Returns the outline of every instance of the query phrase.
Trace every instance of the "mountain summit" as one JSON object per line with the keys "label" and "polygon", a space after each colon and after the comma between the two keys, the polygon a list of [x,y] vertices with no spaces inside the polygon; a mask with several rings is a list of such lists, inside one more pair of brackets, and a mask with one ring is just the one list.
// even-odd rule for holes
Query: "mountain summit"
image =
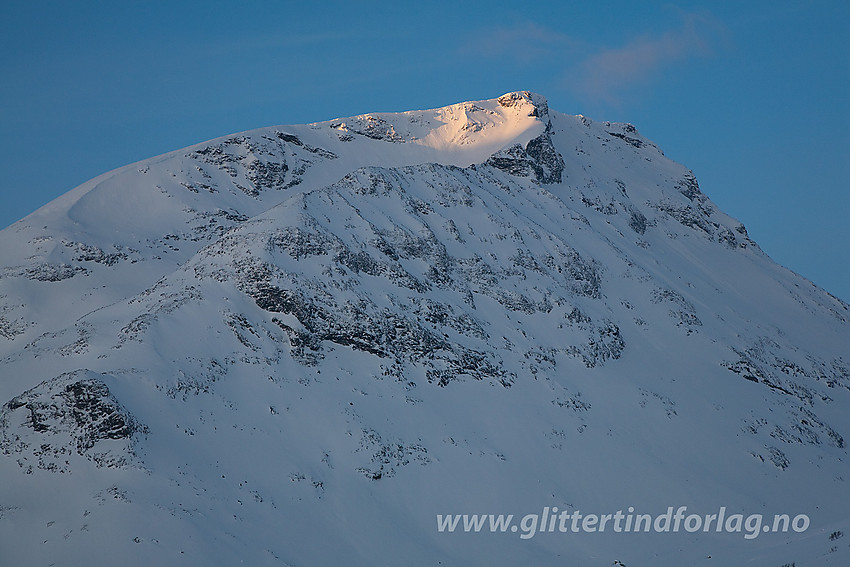
{"label": "mountain summit", "polygon": [[[252,565],[722,565],[845,564],[850,559],[846,440],[850,432],[850,306],[767,258],[740,223],[720,211],[702,191],[692,171],[670,160],[630,124],[601,122],[551,111],[541,95],[517,91],[495,99],[402,113],[376,113],[312,124],[271,127],[227,136],[130,165],[91,180],[0,232],[0,561],[5,564]],[[624,530],[640,514],[663,520],[669,508],[677,529]]]}

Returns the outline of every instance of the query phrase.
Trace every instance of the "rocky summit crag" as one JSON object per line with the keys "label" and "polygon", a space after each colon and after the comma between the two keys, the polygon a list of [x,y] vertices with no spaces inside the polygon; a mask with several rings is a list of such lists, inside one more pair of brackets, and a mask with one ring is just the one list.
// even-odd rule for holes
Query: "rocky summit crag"
{"label": "rocky summit crag", "polygon": [[[670,160],[632,126],[552,112],[541,95],[518,91],[493,99],[422,111],[371,114],[313,124],[264,128],[207,142],[112,171],[84,184],[0,232],[0,524],[0,563],[14,565],[77,564],[100,565],[598,565],[844,565],[850,560],[847,438],[850,432],[850,307],[810,282],[771,261],[748,236],[744,225],[721,212],[701,190],[693,173]],[[672,505],[697,513],[808,515],[809,529],[744,538],[744,532],[580,533],[440,533],[437,514],[528,514],[552,507],[606,515],[632,507],[636,513],[663,514]]]}

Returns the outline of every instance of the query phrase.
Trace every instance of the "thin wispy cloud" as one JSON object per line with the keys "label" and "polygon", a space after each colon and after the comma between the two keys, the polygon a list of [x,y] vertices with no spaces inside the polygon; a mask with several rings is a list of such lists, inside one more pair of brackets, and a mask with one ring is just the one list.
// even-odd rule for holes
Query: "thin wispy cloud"
{"label": "thin wispy cloud", "polygon": [[527,22],[508,27],[491,28],[474,35],[461,48],[462,53],[498,59],[518,65],[544,64],[550,67],[553,76],[562,78],[559,82],[560,87],[582,99],[616,105],[636,87],[648,85],[687,62],[710,56],[725,43],[726,28],[709,13],[682,13],[680,25],[662,32],[637,35],[620,45],[601,45],[588,43],[538,24]]}
{"label": "thin wispy cloud", "polygon": [[501,26],[487,29],[475,34],[462,46],[461,51],[465,53],[488,57],[508,58],[518,62],[525,63],[542,57],[563,56],[571,53],[580,46],[580,42],[565,34],[557,32],[531,22],[525,22],[508,27]]}
{"label": "thin wispy cloud", "polygon": [[642,35],[619,47],[606,48],[590,55],[569,72],[568,87],[580,96],[594,98],[608,103],[617,104],[623,94],[633,87],[648,83],[677,65],[696,58],[709,56],[722,41],[723,27],[710,16],[690,14],[685,16],[681,26],[658,35]]}

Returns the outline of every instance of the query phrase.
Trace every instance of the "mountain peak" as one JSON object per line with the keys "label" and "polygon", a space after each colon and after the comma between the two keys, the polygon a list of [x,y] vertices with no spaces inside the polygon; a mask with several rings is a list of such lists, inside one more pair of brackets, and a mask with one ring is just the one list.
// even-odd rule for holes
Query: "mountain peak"
{"label": "mountain peak", "polygon": [[316,126],[326,126],[342,135],[344,140],[352,140],[354,136],[361,136],[369,139],[395,143],[408,143],[439,152],[442,156],[434,154],[435,162],[462,165],[484,162],[494,152],[517,143],[523,146],[546,129],[549,123],[548,105],[544,96],[526,91],[510,92],[495,99],[458,103],[434,109],[391,113],[370,113],[316,124]]}
{"label": "mountain peak", "polygon": [[540,117],[544,121],[548,116],[549,111],[547,99],[542,95],[528,91],[515,91],[503,95],[496,99],[499,104],[505,107],[524,109],[528,108],[530,116]]}

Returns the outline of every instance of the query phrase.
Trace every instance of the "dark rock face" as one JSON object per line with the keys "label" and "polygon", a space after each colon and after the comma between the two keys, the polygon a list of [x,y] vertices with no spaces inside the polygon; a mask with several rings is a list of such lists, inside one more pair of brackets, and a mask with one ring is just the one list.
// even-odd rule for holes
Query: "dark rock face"
{"label": "dark rock face", "polygon": [[560,183],[565,162],[555,149],[547,129],[547,132],[529,141],[525,148],[517,144],[494,154],[484,163],[515,176],[526,177],[533,176],[540,184],[547,184]]}
{"label": "dark rock face", "polygon": [[65,241],[62,245],[77,253],[74,257],[74,262],[93,262],[111,266],[117,263],[128,259],[128,254],[122,250],[120,246],[116,247],[117,252],[108,252],[98,247],[80,242],[71,242]]}
{"label": "dark rock face", "polygon": [[122,409],[111,395],[107,386],[103,383],[96,379],[84,379],[67,385],[61,393],[66,405],[82,433],[79,438],[78,452],[83,452],[93,447],[100,439],[128,439],[136,429],[133,421]]}
{"label": "dark rock face", "polygon": [[636,210],[631,212],[629,223],[630,228],[639,234],[645,234],[647,227],[647,220],[645,216],[640,211],[636,211]]}
{"label": "dark rock face", "polygon": [[75,453],[93,461],[99,466],[115,467],[128,465],[133,461],[132,440],[134,434],[147,431],[116,400],[98,374],[88,371],[75,371],[46,381],[7,402],[0,410],[0,450],[7,455],[16,456],[18,465],[30,472],[34,468],[62,472],[68,469],[70,456]]}
{"label": "dark rock face", "polygon": [[234,187],[249,197],[258,197],[262,192],[270,190],[285,190],[301,183],[303,174],[313,163],[303,157],[303,149],[320,159],[338,159],[333,152],[305,144],[296,136],[278,131],[275,137],[265,136],[259,137],[235,136],[188,153],[184,156],[194,162],[194,169],[200,174],[198,180],[194,183],[183,185],[190,191],[198,193],[200,188],[212,194],[218,190],[211,174],[217,170],[225,172],[231,179]]}
{"label": "dark rock face", "polygon": [[623,133],[615,132],[607,132],[611,135],[621,139],[636,148],[642,148],[644,144],[643,141],[637,138],[631,137]]}
{"label": "dark rock face", "polygon": [[501,170],[511,175],[524,177],[528,177],[532,170],[531,163],[532,161],[520,144],[517,144],[493,154],[487,161],[486,164]]}
{"label": "dark rock face", "polygon": [[532,167],[539,182],[544,184],[561,183],[561,175],[564,169],[564,161],[553,145],[551,137],[547,130],[547,133],[529,141],[526,147],[526,153],[532,160]]}
{"label": "dark rock face", "polygon": [[[399,369],[408,362],[425,366],[428,380],[442,386],[464,375],[478,380],[494,379],[508,387],[516,377],[509,376],[489,354],[452,343],[414,318],[401,315],[386,309],[381,309],[366,299],[341,305],[327,305],[315,298],[306,297],[296,292],[285,290],[259,282],[250,293],[259,307],[267,311],[295,316],[303,329],[296,329],[275,317],[274,322],[287,333],[293,354],[303,364],[312,365],[322,358],[323,342],[331,343],[361,351],[383,358],[391,359],[395,368]],[[397,379],[403,375],[397,371]]]}
{"label": "dark rock face", "polygon": [[88,271],[83,267],[66,264],[40,263],[25,269],[24,274],[28,279],[44,282],[56,282],[71,278],[80,273],[84,274]]}
{"label": "dark rock face", "polygon": [[387,141],[397,143],[406,143],[404,137],[397,133],[392,125],[381,117],[368,114],[352,118],[344,122],[336,122],[331,124],[330,127],[342,133],[352,133],[376,140]]}

